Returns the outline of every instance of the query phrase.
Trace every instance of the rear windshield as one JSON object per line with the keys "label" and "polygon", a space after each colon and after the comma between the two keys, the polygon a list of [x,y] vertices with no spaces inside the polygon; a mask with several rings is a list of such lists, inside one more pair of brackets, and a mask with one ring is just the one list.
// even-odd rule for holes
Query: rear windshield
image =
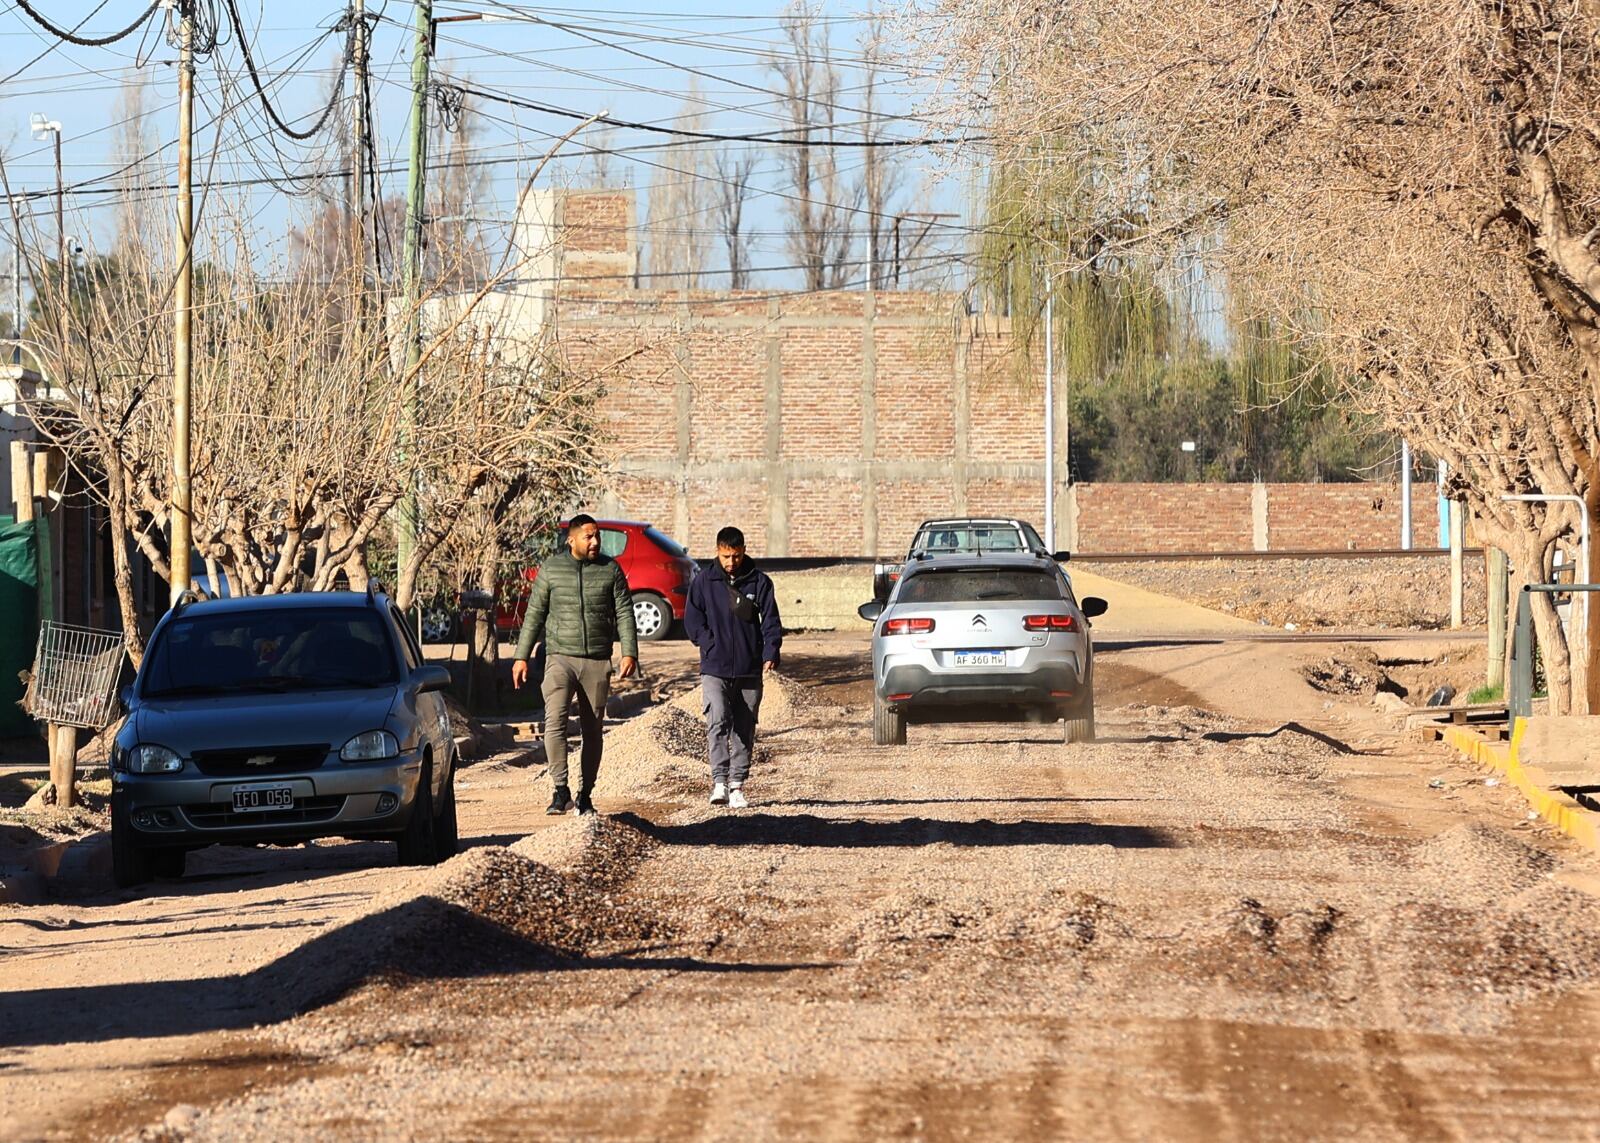
{"label": "rear windshield", "polygon": [[651,526],[644,529],[644,534],[657,545],[670,555],[682,557],[687,555],[687,548]]}
{"label": "rear windshield", "polygon": [[398,670],[383,619],[372,610],[310,608],[302,610],[272,609],[173,618],[149,653],[141,693],[146,697],[228,693],[253,690],[268,691],[373,687],[398,683]]}
{"label": "rear windshield", "polygon": [[935,527],[919,531],[913,543],[912,553],[928,553],[933,554],[991,552],[1021,552],[1026,550],[1023,537],[1016,527],[1004,526],[967,526]]}
{"label": "rear windshield", "polygon": [[973,568],[926,571],[911,575],[903,581],[898,598],[899,603],[952,603],[985,600],[1058,600],[1063,598],[1058,580],[1047,572],[1024,569],[998,568]]}

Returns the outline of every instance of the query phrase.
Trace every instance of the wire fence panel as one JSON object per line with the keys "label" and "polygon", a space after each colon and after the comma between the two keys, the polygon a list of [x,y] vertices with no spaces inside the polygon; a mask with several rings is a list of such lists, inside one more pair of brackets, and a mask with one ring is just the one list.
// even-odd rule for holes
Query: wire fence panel
{"label": "wire fence panel", "polygon": [[117,712],[116,691],[125,652],[123,634],[46,621],[41,624],[33,674],[24,699],[25,708],[36,720],[99,731],[111,722]]}

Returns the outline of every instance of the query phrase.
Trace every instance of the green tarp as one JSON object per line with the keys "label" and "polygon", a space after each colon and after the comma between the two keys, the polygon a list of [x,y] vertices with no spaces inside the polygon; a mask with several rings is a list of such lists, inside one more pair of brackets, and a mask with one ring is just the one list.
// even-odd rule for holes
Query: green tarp
{"label": "green tarp", "polygon": [[25,690],[18,673],[31,668],[37,646],[39,589],[38,542],[36,525],[31,522],[17,524],[12,516],[0,516],[0,736],[13,737],[35,733],[35,723],[17,706]]}

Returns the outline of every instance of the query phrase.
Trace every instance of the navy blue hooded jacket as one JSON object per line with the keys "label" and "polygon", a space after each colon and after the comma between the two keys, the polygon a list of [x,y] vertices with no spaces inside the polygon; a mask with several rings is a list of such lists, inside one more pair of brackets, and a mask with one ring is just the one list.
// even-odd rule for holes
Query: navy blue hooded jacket
{"label": "navy blue hooded jacket", "polygon": [[782,641],[782,629],[772,581],[748,559],[735,575],[731,588],[745,601],[735,604],[727,573],[715,562],[698,572],[689,589],[684,618],[685,632],[700,651],[702,674],[723,678],[738,678],[760,675],[765,661],[778,662]]}

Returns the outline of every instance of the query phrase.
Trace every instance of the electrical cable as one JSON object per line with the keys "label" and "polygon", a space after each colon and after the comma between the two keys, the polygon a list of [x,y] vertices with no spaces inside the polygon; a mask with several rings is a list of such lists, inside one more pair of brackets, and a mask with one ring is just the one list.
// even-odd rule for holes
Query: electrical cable
{"label": "electrical cable", "polygon": [[267,95],[248,46],[246,30],[234,0],[224,0],[238,41],[238,45],[248,73],[262,106],[273,123],[283,134],[298,141],[305,141],[316,135],[326,123],[339,101],[345,75],[352,59],[354,42],[352,29],[355,23],[352,10],[347,9],[344,17],[330,31],[334,33],[346,29],[346,45],[339,72],[333,86],[335,93],[312,126],[304,131],[296,130],[280,117]]}
{"label": "electrical cable", "polygon": [[[160,6],[160,0],[153,0],[140,16],[130,25],[118,32],[102,37],[84,37],[76,34],[76,29],[64,29],[57,26],[41,13],[34,9],[29,0],[15,0],[17,7],[41,27],[61,40],[78,46],[91,47],[106,46],[127,37],[139,29]],[[98,13],[99,7],[91,15]]]}
{"label": "electrical cable", "polygon": [[534,102],[464,84],[457,83],[450,86],[483,99],[559,117],[581,120],[593,120],[610,126],[701,141],[728,142],[755,142],[769,145],[808,147],[827,149],[886,149],[935,147],[985,142],[985,137],[953,137],[912,140],[837,140],[755,134],[730,134],[690,131],[619,119],[606,115],[596,115]]}

